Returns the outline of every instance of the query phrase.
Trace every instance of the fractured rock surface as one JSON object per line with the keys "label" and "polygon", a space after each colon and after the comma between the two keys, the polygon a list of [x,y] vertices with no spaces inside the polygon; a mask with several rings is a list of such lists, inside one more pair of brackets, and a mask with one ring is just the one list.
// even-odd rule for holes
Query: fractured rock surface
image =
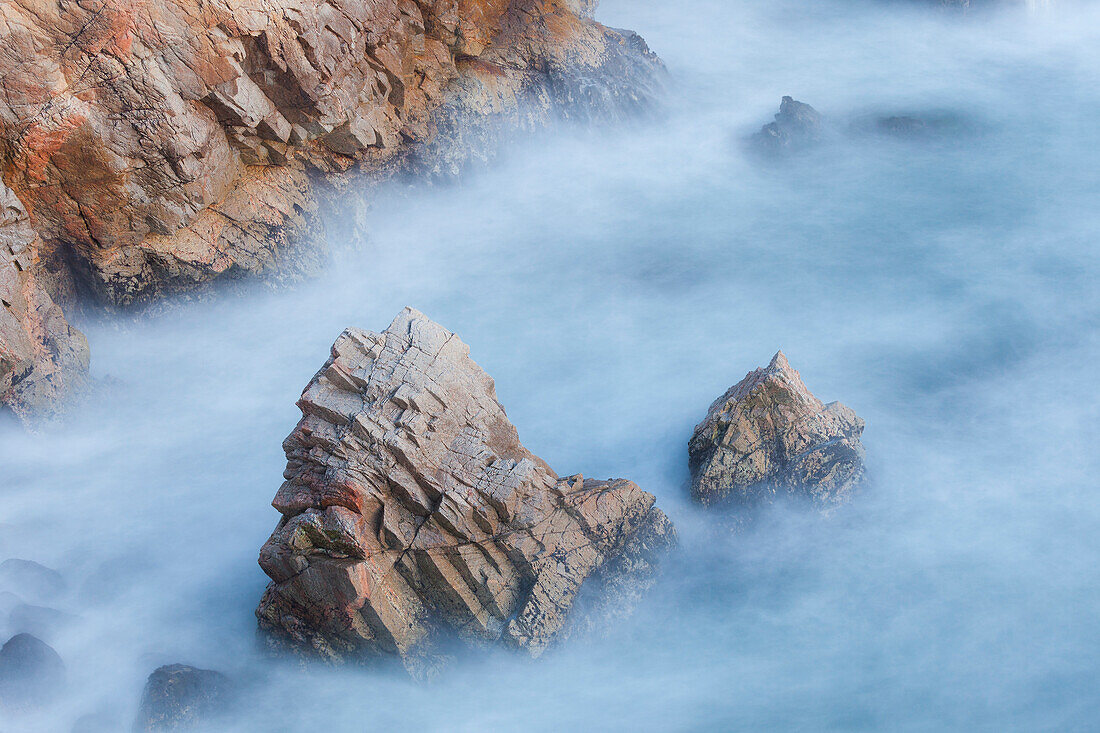
{"label": "fractured rock surface", "polygon": [[475,645],[500,643],[538,654],[567,629],[571,607],[582,585],[610,586],[651,583],[653,559],[674,541],[675,531],[650,494],[623,478],[605,481],[556,475],[546,463],[526,450],[496,397],[493,380],[469,357],[469,349],[459,338],[413,309],[404,309],[383,334],[348,328],[334,343],[330,359],[307,386],[298,404],[304,416],[284,443],[288,461],[284,482],[272,504],[284,516],[260,553],[260,564],[272,580],[256,613],[273,644],[336,662],[378,654],[399,656],[412,672],[434,666],[442,643],[456,638]]}
{"label": "fractured rock surface", "polygon": [[770,499],[788,493],[809,497],[817,504],[826,508],[844,501],[864,474],[864,450],[859,440],[865,422],[839,401],[825,404],[810,392],[782,353],[778,352],[767,367],[752,371],[712,404],[705,419],[696,426],[688,448],[693,498],[705,504],[746,504]]}
{"label": "fractured rock surface", "polygon": [[[215,280],[255,275],[278,279],[295,278],[318,267],[324,236],[319,211],[323,198],[345,185],[350,172],[382,176],[405,170],[450,174],[470,157],[485,157],[501,126],[533,126],[555,117],[607,117],[630,111],[651,101],[662,66],[634,34],[606,28],[590,19],[595,0],[99,0],[59,3],[54,0],[8,0],[0,5],[0,149],[3,210],[0,239],[17,236],[22,249],[0,246],[0,295],[11,305],[0,324],[0,394],[25,381],[20,391],[3,398],[18,411],[50,400],[79,376],[87,355],[82,336],[67,325],[57,304],[67,308],[76,283],[103,302],[118,305],[138,303]],[[31,260],[17,278],[10,259]],[[44,264],[63,274],[44,278]]]}

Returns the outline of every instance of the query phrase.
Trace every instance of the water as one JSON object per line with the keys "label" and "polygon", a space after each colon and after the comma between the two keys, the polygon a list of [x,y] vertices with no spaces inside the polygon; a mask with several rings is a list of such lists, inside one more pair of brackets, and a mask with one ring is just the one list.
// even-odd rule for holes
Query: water
{"label": "water", "polygon": [[[72,424],[37,437],[0,425],[0,555],[35,559],[64,572],[71,590],[55,605],[77,616],[48,639],[66,660],[70,681],[62,703],[37,717],[0,721],[0,730],[67,730],[78,716],[99,711],[128,727],[146,674],[163,663],[182,662],[225,671],[247,688],[228,730],[767,730],[1089,730],[1100,715],[1100,539],[1100,427],[1097,167],[1100,163],[1100,8],[1074,3],[961,16],[891,2],[608,2],[597,16],[608,25],[637,28],[667,62],[673,79],[668,108],[659,120],[609,132],[566,130],[515,143],[494,166],[448,188],[388,187],[361,216],[333,218],[334,262],[322,279],[288,292],[254,291],[126,322],[86,322],[96,374],[110,382]],[[266,582],[255,556],[278,518],[270,506],[285,461],[279,444],[298,419],[294,401],[345,325],[382,330],[403,305],[414,305],[461,336],[490,375],[525,444],[561,473],[630,477],[652,492],[678,525],[682,541],[661,582],[629,620],[530,662],[504,654],[472,655],[427,688],[389,670],[306,670],[264,661],[256,652],[253,611]],[[736,536],[687,501],[687,439],[711,400],[780,347],[823,400],[841,399],[865,418],[870,483],[847,508],[826,520],[780,506]],[[841,131],[827,145],[785,163],[766,164],[745,155],[737,140],[770,119],[784,93],[815,105]],[[864,114],[944,110],[964,118],[966,131],[938,139],[904,141],[841,132]]]}

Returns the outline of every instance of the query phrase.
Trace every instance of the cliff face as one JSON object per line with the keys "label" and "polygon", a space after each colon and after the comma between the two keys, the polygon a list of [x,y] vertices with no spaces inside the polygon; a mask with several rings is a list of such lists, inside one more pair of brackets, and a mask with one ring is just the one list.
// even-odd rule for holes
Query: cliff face
{"label": "cliff face", "polygon": [[645,101],[660,65],[637,38],[590,21],[590,0],[9,0],[0,6],[0,110],[2,178],[38,241],[39,260],[54,267],[47,284],[55,301],[79,286],[104,302],[124,306],[223,277],[246,275],[295,276],[313,267],[324,236],[318,218],[319,182],[337,182],[350,172],[451,171],[492,142],[495,125],[539,123],[555,113],[615,114]]}

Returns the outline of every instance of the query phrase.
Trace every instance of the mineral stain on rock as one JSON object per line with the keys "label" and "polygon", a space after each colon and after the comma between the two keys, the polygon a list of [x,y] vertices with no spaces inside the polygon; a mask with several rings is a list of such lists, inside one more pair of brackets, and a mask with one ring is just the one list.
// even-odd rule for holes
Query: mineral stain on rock
{"label": "mineral stain on rock", "polygon": [[289,649],[333,662],[396,654],[413,674],[434,670],[445,656],[440,649],[456,640],[471,645],[502,644],[537,655],[569,630],[572,606],[582,586],[601,586],[622,599],[621,586],[642,589],[652,582],[655,558],[675,541],[675,531],[651,495],[626,479],[598,480],[555,474],[545,462],[525,449],[497,399],[493,380],[469,357],[469,349],[456,335],[407,307],[383,334],[348,328],[333,345],[330,358],[305,389],[298,404],[304,416],[284,443],[287,456],[286,480],[272,503],[283,517],[260,553],[260,564],[272,580],[257,610],[260,626],[275,649]]}
{"label": "mineral stain on rock", "polygon": [[865,422],[839,401],[825,404],[811,393],[781,351],[777,353],[767,367],[753,370],[712,404],[704,420],[696,426],[689,444],[689,461],[692,477],[692,498],[706,505],[725,504],[744,505],[774,500],[779,495],[805,496],[824,509],[843,502],[864,475],[864,450],[860,440]]}

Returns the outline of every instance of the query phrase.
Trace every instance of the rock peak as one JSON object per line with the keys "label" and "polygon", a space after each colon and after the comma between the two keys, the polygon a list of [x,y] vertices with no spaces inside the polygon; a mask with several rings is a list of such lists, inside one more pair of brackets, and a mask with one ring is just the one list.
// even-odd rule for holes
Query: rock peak
{"label": "rock peak", "polygon": [[726,502],[751,503],[783,493],[802,494],[825,506],[841,502],[863,476],[863,449],[859,439],[865,423],[841,403],[825,404],[808,390],[797,371],[792,368],[783,353],[779,350],[766,368],[753,370],[712,404],[705,419],[696,427],[689,446],[693,498],[706,504]]}
{"label": "rock peak", "polygon": [[496,397],[493,381],[469,356],[469,349],[457,336],[412,308],[405,308],[383,334],[347,328],[333,345],[330,358],[301,394],[302,419],[284,443],[287,458],[286,479],[272,503],[283,517],[260,553],[260,564],[272,580],[256,613],[272,645],[335,661],[373,654],[395,654],[416,674],[436,667],[443,639],[453,637],[476,644],[501,643],[536,654],[567,632],[573,601],[582,585],[645,588],[654,553],[671,542],[675,532],[650,495],[626,479],[599,481],[576,475],[562,478],[524,447]]}

